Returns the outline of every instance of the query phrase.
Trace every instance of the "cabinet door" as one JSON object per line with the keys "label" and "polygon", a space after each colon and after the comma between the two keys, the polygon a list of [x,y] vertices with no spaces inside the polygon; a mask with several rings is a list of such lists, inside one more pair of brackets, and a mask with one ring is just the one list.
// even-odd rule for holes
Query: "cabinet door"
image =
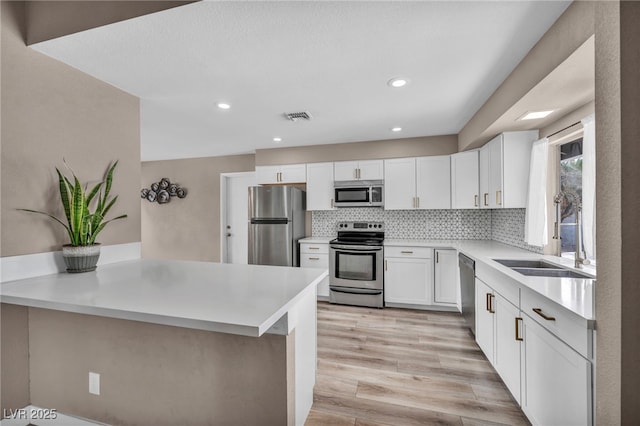
{"label": "cabinet door", "polygon": [[452,208],[457,209],[471,209],[479,207],[479,199],[478,195],[479,185],[479,164],[478,151],[474,150],[451,155],[451,176],[452,198]]}
{"label": "cabinet door", "polygon": [[501,134],[488,143],[489,153],[489,161],[490,165],[489,170],[489,204],[490,208],[503,208],[503,202],[504,193],[503,188],[503,138]]}
{"label": "cabinet door", "polygon": [[255,166],[256,176],[256,180],[257,184],[272,184],[279,183],[278,176],[279,178],[279,166]]}
{"label": "cabinet door", "polygon": [[494,361],[494,315],[491,305],[494,297],[492,289],[479,279],[475,279],[476,291],[476,332],[475,337],[478,344],[492,365]]}
{"label": "cabinet door", "polygon": [[306,164],[296,164],[294,165],[286,165],[280,166],[280,183],[302,183],[306,182]]}
{"label": "cabinet door", "polygon": [[[419,209],[451,209],[451,161],[450,156],[443,156],[421,157],[416,159],[416,187],[417,205]],[[385,163],[385,184],[389,173]]]}
{"label": "cabinet door", "polygon": [[313,163],[307,164],[306,205],[308,210],[333,210],[334,172],[333,163]]}
{"label": "cabinet door", "polygon": [[384,206],[385,210],[404,210],[416,208],[416,164],[414,158],[404,158],[398,159],[384,160],[384,167],[385,171]]}
{"label": "cabinet door", "polygon": [[343,161],[339,162],[334,162],[334,181],[357,180],[357,175],[358,161]]}
{"label": "cabinet door", "polygon": [[523,314],[524,332],[522,368],[523,391],[521,407],[533,425],[592,425],[592,364],[527,316]]}
{"label": "cabinet door", "polygon": [[458,270],[458,263],[457,252],[453,250],[436,249],[435,252],[435,269],[434,292],[434,302],[445,304],[456,304],[458,299],[459,289]]}
{"label": "cabinet door", "polygon": [[359,177],[360,180],[380,180],[384,179],[384,160],[367,160],[365,161],[358,161]]}
{"label": "cabinet door", "polygon": [[479,174],[480,196],[480,204],[479,202],[481,208],[490,208],[489,202],[490,190],[489,178],[490,174],[490,148],[488,144],[485,144],[479,151]]}
{"label": "cabinet door", "polygon": [[523,333],[522,328],[522,320],[517,320],[519,325],[516,325],[516,320],[520,313],[519,309],[496,292],[494,301],[495,319],[495,346],[494,367],[501,377],[503,381],[512,394],[515,400],[520,404],[521,398],[521,379],[520,374],[521,352],[521,341],[516,340],[516,327],[518,327],[518,338],[522,338]]}
{"label": "cabinet door", "polygon": [[392,303],[396,303],[422,305],[427,305],[431,304],[431,299],[430,290],[433,278],[433,269],[431,259],[407,258],[385,258],[384,293],[385,302]]}
{"label": "cabinet door", "polygon": [[502,184],[504,193],[502,203],[502,207],[507,208],[522,208],[526,207],[531,152],[531,148],[534,141],[538,139],[538,133],[535,129],[534,131],[512,132],[505,132],[503,135],[503,162],[502,166],[503,180]]}
{"label": "cabinet door", "polygon": [[[328,270],[329,265],[328,254],[324,253],[319,254],[313,253],[305,253],[305,251],[312,251],[310,250],[305,250],[304,244],[301,244],[301,251],[303,252],[300,256],[300,267],[319,268]],[[317,287],[317,296],[323,298],[329,298],[329,277],[326,277]],[[313,246],[318,246],[318,244],[313,244]]]}

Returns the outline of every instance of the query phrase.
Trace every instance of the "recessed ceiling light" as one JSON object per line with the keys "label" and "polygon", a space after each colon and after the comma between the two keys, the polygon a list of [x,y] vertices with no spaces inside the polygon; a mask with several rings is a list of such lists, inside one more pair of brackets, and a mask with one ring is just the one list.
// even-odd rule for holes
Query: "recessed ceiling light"
{"label": "recessed ceiling light", "polygon": [[517,120],[528,120],[539,119],[547,117],[549,115],[555,111],[553,110],[548,110],[544,111],[541,111],[527,112]]}
{"label": "recessed ceiling light", "polygon": [[278,137],[274,137],[273,140],[273,142],[278,143],[282,142],[282,138]]}
{"label": "recessed ceiling light", "polygon": [[391,128],[391,131],[395,132],[399,132],[402,131],[402,128],[400,127],[395,127]]}
{"label": "recessed ceiling light", "polygon": [[226,103],[219,103],[217,104],[218,108],[223,109],[230,109],[230,105]]}
{"label": "recessed ceiling light", "polygon": [[392,78],[394,79],[389,80],[387,84],[391,87],[395,88],[399,88],[405,86],[407,83],[408,85],[408,80],[403,78]]}

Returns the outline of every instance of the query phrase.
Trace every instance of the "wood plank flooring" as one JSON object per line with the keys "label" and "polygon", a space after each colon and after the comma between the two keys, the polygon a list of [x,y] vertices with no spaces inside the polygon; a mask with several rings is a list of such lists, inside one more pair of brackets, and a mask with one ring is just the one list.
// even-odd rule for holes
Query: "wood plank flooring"
{"label": "wood plank flooring", "polygon": [[525,425],[529,424],[510,394],[483,354],[464,325],[461,314],[387,308],[382,310],[329,304],[320,302],[318,306],[318,371],[313,406],[305,426],[327,425],[374,426],[394,425],[452,425],[475,426],[504,425]]}

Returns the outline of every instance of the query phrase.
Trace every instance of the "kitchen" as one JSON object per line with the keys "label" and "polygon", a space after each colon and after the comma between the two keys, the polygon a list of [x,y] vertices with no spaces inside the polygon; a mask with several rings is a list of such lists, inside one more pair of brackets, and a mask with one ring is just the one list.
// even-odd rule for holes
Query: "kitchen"
{"label": "kitchen", "polygon": [[[389,140],[296,148],[257,149],[255,156],[243,154],[162,162],[151,157],[140,166],[139,133],[137,100],[64,65],[22,46],[22,50],[8,44],[21,30],[3,37],[3,56],[11,54],[11,63],[3,58],[3,80],[13,78],[3,85],[3,149],[2,154],[3,210],[2,257],[9,257],[57,250],[62,240],[49,223],[31,220],[17,215],[12,209],[25,206],[24,200],[17,195],[18,182],[28,182],[32,197],[48,199],[50,173],[54,159],[64,156],[71,165],[80,164],[85,154],[67,139],[87,140],[98,157],[91,167],[103,169],[103,158],[119,157],[121,161],[118,192],[123,196],[121,203],[130,218],[104,237],[103,245],[132,244],[142,241],[142,257],[218,261],[221,249],[219,219],[220,174],[253,170],[257,166],[447,155],[478,147],[501,132],[491,128],[492,124],[595,33],[596,74],[595,93],[599,139],[621,141],[624,152],[598,147],[598,167],[604,170],[622,170],[625,179],[633,179],[635,172],[631,163],[634,148],[625,143],[634,125],[631,120],[633,105],[625,96],[635,90],[629,79],[616,79],[622,69],[633,69],[631,52],[607,45],[617,41],[607,30],[611,13],[620,15],[620,27],[630,29],[628,19],[633,16],[633,6],[623,3],[619,5],[626,13],[612,5],[575,3],[568,7],[566,16],[555,24],[532,52],[468,122],[457,135],[394,139],[391,147]],[[616,220],[598,221],[598,282],[596,302],[598,325],[596,383],[608,392],[596,392],[596,415],[605,424],[621,423],[620,416],[634,416],[631,390],[637,377],[619,372],[620,365],[634,365],[633,339],[622,341],[619,333],[634,333],[632,325],[637,323],[633,309],[627,307],[632,301],[633,288],[620,276],[633,272],[634,230],[629,220],[621,221],[620,212],[632,212],[632,201],[621,184],[622,175],[598,173],[597,197],[605,197],[598,205],[598,216],[611,210]],[[140,210],[137,190],[164,176],[175,177],[190,190],[188,209],[182,208],[179,202],[169,204],[165,210],[143,203]],[[24,20],[25,10],[19,18],[3,3],[3,19]],[[97,98],[104,102],[101,119],[91,116]],[[59,91],[71,93],[73,102],[55,103]],[[615,101],[601,93],[618,93],[622,100]],[[16,27],[12,22],[3,23],[3,32]],[[559,33],[573,41],[558,44]],[[620,52],[619,63],[611,59],[612,52]],[[37,16],[37,4],[31,4],[29,12]],[[485,139],[471,146],[485,129]],[[623,112],[609,107],[617,102]],[[209,193],[209,197],[195,197],[196,193]],[[624,130],[620,137],[613,123]],[[618,295],[622,288],[627,296],[623,299]],[[43,145],[42,140],[59,141]],[[14,70],[8,63],[21,65]],[[78,173],[91,173],[90,167]],[[585,114],[566,124],[579,121]],[[540,62],[540,55],[548,59]]]}

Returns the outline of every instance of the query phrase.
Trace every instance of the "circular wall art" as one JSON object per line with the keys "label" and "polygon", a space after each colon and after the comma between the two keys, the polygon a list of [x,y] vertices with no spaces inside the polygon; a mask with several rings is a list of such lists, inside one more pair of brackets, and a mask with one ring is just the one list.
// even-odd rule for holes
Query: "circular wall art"
{"label": "circular wall art", "polygon": [[171,183],[169,178],[162,178],[159,182],[155,182],[150,185],[150,188],[145,188],[141,190],[141,198],[151,202],[156,202],[160,204],[169,203],[173,197],[185,198],[187,194],[187,190],[174,183]]}

